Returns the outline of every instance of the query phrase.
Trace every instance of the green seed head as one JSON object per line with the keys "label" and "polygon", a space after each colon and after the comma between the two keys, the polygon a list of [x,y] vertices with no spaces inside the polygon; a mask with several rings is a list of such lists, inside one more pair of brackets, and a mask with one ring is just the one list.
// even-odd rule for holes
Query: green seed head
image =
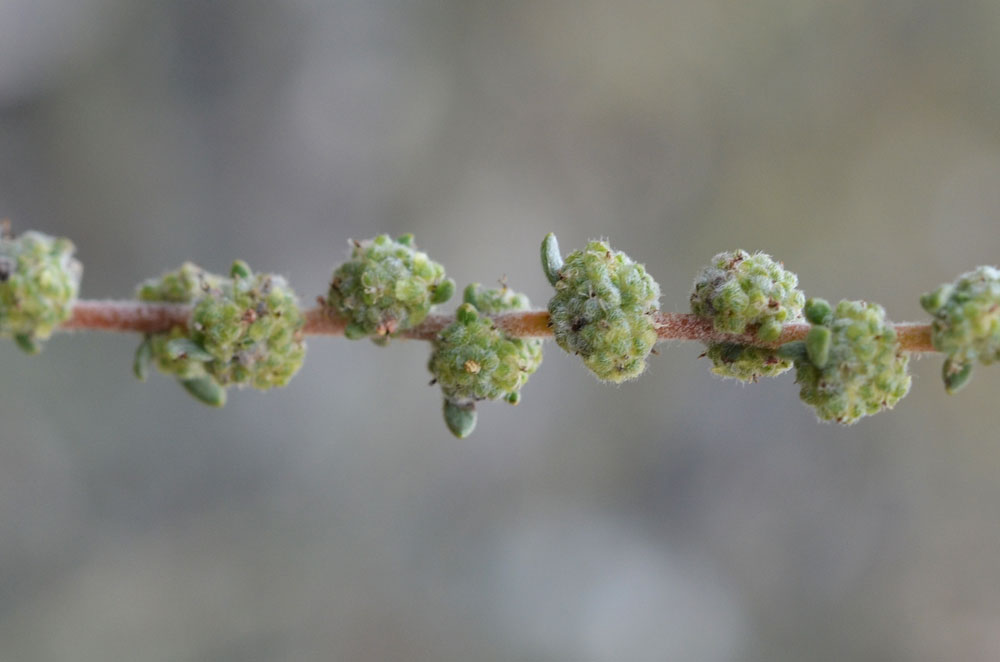
{"label": "green seed head", "polygon": [[[797,276],[764,253],[751,253],[741,250],[717,254],[698,276],[690,298],[692,312],[700,317],[710,319],[716,332],[735,334],[751,332],[760,342],[774,342],[779,338],[784,322],[800,318],[804,302],[804,294],[797,288]],[[732,343],[707,343],[709,349],[706,353],[713,361],[713,372],[721,376],[747,381],[755,381],[762,376],[776,376],[791,368],[792,362],[778,358],[774,351],[747,347],[745,351],[739,352],[739,360],[728,360],[737,353]]]}
{"label": "green seed head", "polygon": [[0,335],[14,338],[22,349],[30,353],[38,352],[40,346],[37,341],[48,338],[56,326],[68,320],[77,297],[82,271],[82,265],[73,258],[74,246],[68,239],[52,237],[38,232],[28,231],[15,238],[0,236]]}
{"label": "green seed head", "polygon": [[907,372],[908,356],[901,351],[895,332],[882,307],[861,301],[844,300],[827,317],[827,323],[814,325],[804,342],[789,343],[782,348],[781,355],[794,358],[801,399],[814,407],[820,419],[850,424],[865,416],[893,407],[909,390],[911,379]]}
{"label": "green seed head", "polygon": [[177,270],[139,286],[139,297],[143,300],[194,304],[188,328],[176,327],[165,333],[150,334],[137,351],[134,369],[137,376],[144,378],[151,362],[162,372],[177,376],[189,391],[202,401],[219,406],[224,402],[204,380],[209,380],[220,389],[231,385],[248,386],[263,390],[287,384],[303,363],[305,351],[302,330],[304,320],[293,292],[282,277],[269,274],[253,274],[245,262],[236,261],[230,278],[209,274],[189,262]]}
{"label": "green seed head", "polygon": [[[477,401],[503,399],[512,404],[518,404],[520,389],[542,361],[542,344],[540,340],[512,338],[503,333],[487,315],[519,310],[530,310],[530,303],[525,296],[507,289],[478,291],[478,285],[471,285],[465,292],[465,301],[456,312],[456,321],[442,331],[435,341],[428,367],[441,387],[446,402],[445,417],[452,432],[461,437],[469,433],[475,420],[474,406]],[[456,426],[466,431],[459,435]]]}
{"label": "green seed head", "polygon": [[591,241],[584,250],[573,252],[560,265],[554,254],[555,238],[550,234],[543,246],[543,263],[555,279],[555,294],[549,302],[550,324],[557,342],[565,351],[579,355],[585,364],[599,379],[616,383],[637,377],[645,370],[647,357],[652,350],[657,339],[655,314],[659,307],[660,288],[642,265],[634,262],[626,254],[613,250],[604,241]]}
{"label": "green seed head", "polygon": [[1000,360],[1000,270],[989,266],[981,266],[972,271],[961,275],[954,283],[942,285],[936,290],[921,297],[921,305],[933,316],[932,329],[932,342],[934,347],[947,355],[943,373],[946,389],[950,393],[954,393],[968,382],[973,364],[977,361],[987,365]]}
{"label": "green seed head", "polygon": [[328,304],[348,321],[347,337],[353,339],[368,337],[379,339],[416,326],[427,316],[433,305],[447,301],[454,291],[454,281],[446,278],[444,268],[415,247],[412,235],[405,235],[395,240],[385,234],[371,239],[354,243],[351,259],[339,266],[334,272],[328,295]]}

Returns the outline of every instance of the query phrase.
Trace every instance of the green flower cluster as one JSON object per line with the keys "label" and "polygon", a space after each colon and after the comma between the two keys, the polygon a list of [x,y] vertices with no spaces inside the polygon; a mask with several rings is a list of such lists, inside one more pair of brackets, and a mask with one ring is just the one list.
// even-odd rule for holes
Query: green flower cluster
{"label": "green flower cluster", "polygon": [[349,322],[345,330],[346,337],[352,339],[370,337],[382,343],[396,333],[416,326],[427,316],[433,305],[446,302],[454,294],[455,282],[445,278],[445,269],[415,247],[411,233],[394,240],[388,235],[380,235],[372,239],[354,243],[351,259],[338,267],[334,272],[328,295],[328,304]]}
{"label": "green flower cluster", "polygon": [[805,316],[812,326],[805,341],[784,344],[778,352],[784,357],[793,359],[796,367],[797,383],[801,384],[800,398],[806,403],[813,406],[821,420],[850,424],[867,415],[891,408],[908,393],[911,383],[908,371],[908,356],[901,351],[893,325],[885,319],[885,311],[881,306],[861,301],[841,301],[834,312],[823,299],[810,299],[805,305]]}
{"label": "green flower cluster", "polygon": [[189,328],[175,327],[168,332],[147,335],[136,354],[135,373],[144,381],[153,363],[163,373],[175,375],[192,395],[208,405],[222,406],[226,399],[225,388],[231,385],[248,386],[263,390],[286,385],[303,364],[305,352],[302,330],[304,323],[295,295],[282,277],[269,274],[253,274],[245,262],[235,261],[229,278],[207,273],[192,263],[186,263],[177,270],[141,284],[137,297],[144,302],[193,303]]}
{"label": "green flower cluster", "polygon": [[1000,270],[989,266],[981,266],[962,275],[952,284],[945,284],[920,298],[922,307],[934,317],[932,325],[932,341],[934,348],[947,355],[942,372],[947,393],[955,393],[968,382],[975,360],[987,365],[1000,360]]}
{"label": "green flower cluster", "polygon": [[634,262],[626,254],[613,250],[604,241],[591,241],[584,250],[573,252],[563,261],[554,235],[549,233],[542,244],[542,264],[549,281],[555,288],[555,294],[549,302],[550,322],[556,341],[565,351],[579,355],[585,364],[599,379],[616,383],[637,377],[645,370],[647,358],[657,340],[655,314],[659,307],[660,288],[642,265]]}
{"label": "green flower cluster", "polygon": [[503,400],[516,405],[520,399],[520,390],[530,375],[536,371],[542,360],[542,342],[538,340],[511,338],[498,328],[489,316],[505,312],[531,309],[527,297],[508,289],[478,291],[478,284],[472,284],[465,290],[464,302],[456,312],[456,320],[441,332],[435,341],[428,366],[444,395],[444,414],[447,425],[454,435],[462,439],[471,433],[476,423],[475,402],[483,400]]}
{"label": "green flower cluster", "polygon": [[[757,340],[767,343],[778,340],[784,323],[800,317],[805,297],[797,287],[798,277],[766,254],[738,250],[717,254],[696,279],[690,299],[692,313],[712,321],[714,330],[721,333],[736,334],[752,332]],[[706,343],[708,347],[706,354],[713,362],[713,372],[718,375],[753,382],[763,376],[776,376],[791,368],[791,363],[778,357],[774,351],[731,343]]]}
{"label": "green flower cluster", "polygon": [[70,239],[56,238],[38,232],[28,231],[15,238],[0,235],[0,335],[14,338],[19,347],[31,354],[41,351],[39,341],[49,337],[55,327],[69,319],[79,290],[83,267],[73,256],[75,248]]}

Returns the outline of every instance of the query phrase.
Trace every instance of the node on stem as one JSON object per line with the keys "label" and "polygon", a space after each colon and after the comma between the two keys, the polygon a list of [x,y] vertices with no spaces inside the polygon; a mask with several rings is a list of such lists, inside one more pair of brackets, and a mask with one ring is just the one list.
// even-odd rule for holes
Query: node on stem
{"label": "node on stem", "polygon": [[479,291],[477,283],[466,288],[464,295],[465,302],[457,308],[455,321],[441,332],[433,344],[433,351],[427,366],[442,389],[446,405],[444,411],[447,425],[456,436],[463,437],[470,433],[475,423],[475,403],[484,400],[505,400],[511,404],[518,404],[520,390],[542,362],[542,344],[540,340],[512,338],[498,328],[489,315],[518,310],[530,310],[530,303],[526,297],[507,288]]}
{"label": "node on stem", "polygon": [[[801,315],[805,297],[797,287],[798,277],[766,254],[737,250],[717,254],[696,278],[690,298],[691,309],[694,314],[711,321],[716,332],[730,334],[752,333],[759,342],[767,343],[778,339],[784,323],[798,319]],[[776,376],[790,369],[792,364],[778,356],[776,351],[754,346],[738,352],[732,347],[733,343],[708,343],[707,355],[713,362],[712,372],[720,376],[745,381],[756,381],[761,377]]]}
{"label": "node on stem", "polygon": [[304,362],[305,350],[302,331],[304,320],[293,292],[281,276],[253,273],[244,261],[233,263],[230,278],[208,273],[190,262],[176,270],[139,286],[139,298],[144,301],[161,301],[193,304],[192,315],[186,327],[176,326],[166,332],[147,335],[136,352],[133,370],[138,378],[145,379],[150,365],[154,365],[162,372],[176,376],[187,391],[205,404],[221,407],[225,402],[225,388],[232,385],[253,387],[262,390],[287,384]]}
{"label": "node on stem", "polygon": [[369,337],[381,343],[402,331],[412,328],[424,320],[434,304],[444,303],[453,296],[455,281],[446,278],[443,266],[429,259],[427,254],[416,249],[413,235],[406,234],[395,240],[384,234],[368,240],[352,242],[352,256],[334,271],[328,293],[327,302],[338,314],[349,321],[344,335],[350,339]]}
{"label": "node on stem", "polygon": [[973,364],[977,362],[987,365],[1000,360],[1000,270],[990,266],[980,266],[974,270],[960,275],[954,283],[945,284],[921,297],[921,306],[933,316],[932,329],[932,343],[935,349],[947,355],[941,372],[947,393],[955,393],[967,384],[971,376]]}

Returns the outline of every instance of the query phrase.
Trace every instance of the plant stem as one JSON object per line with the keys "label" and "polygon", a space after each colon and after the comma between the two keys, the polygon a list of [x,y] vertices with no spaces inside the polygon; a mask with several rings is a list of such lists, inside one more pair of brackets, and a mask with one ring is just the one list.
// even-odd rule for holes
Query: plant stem
{"label": "plant stem", "polygon": [[[148,303],[132,301],[102,301],[84,300],[76,302],[71,319],[59,328],[70,331],[83,330],[150,333],[168,331],[172,326],[186,326],[191,306],[179,304]],[[711,322],[688,313],[659,313],[656,318],[659,338],[663,340],[685,340],[731,342],[746,344],[760,344],[750,334],[734,335],[716,333],[712,328]],[[552,338],[547,310],[509,313],[495,316],[496,325],[513,337]],[[346,322],[322,306],[304,311],[306,321],[304,332],[310,335],[343,335]],[[895,325],[902,350],[912,352],[933,352],[929,324],[901,323]],[[422,340],[432,340],[455,319],[450,315],[430,315],[418,326],[402,333],[403,337]],[[810,327],[809,323],[790,323],[785,325],[779,341],[768,345],[775,347],[783,343],[804,338]]]}

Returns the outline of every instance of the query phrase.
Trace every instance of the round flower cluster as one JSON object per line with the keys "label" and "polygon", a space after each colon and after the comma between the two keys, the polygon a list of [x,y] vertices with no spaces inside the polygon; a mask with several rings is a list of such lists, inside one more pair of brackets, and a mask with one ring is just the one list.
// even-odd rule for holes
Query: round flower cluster
{"label": "round flower cluster", "polygon": [[952,284],[945,284],[920,298],[922,307],[934,317],[932,325],[932,341],[934,348],[947,355],[943,368],[942,374],[947,392],[954,393],[967,383],[975,360],[987,365],[1000,360],[1000,270],[989,266],[981,266],[962,275]]}
{"label": "round flower cluster", "polygon": [[38,232],[28,231],[15,238],[0,235],[0,335],[14,338],[20,348],[29,353],[36,353],[41,349],[38,341],[48,338],[56,326],[68,320],[77,297],[83,267],[73,256],[75,248],[72,242],[64,238],[55,238]]}
{"label": "round flower cluster", "polygon": [[[717,254],[696,279],[690,299],[693,314],[712,320],[714,330],[721,333],[736,334],[751,332],[757,340],[767,343],[778,340],[784,323],[800,317],[805,297],[797,288],[798,277],[766,254],[738,250]],[[713,361],[713,372],[721,376],[754,382],[761,376],[776,376],[791,368],[791,363],[778,357],[774,351],[751,347],[739,352],[733,349],[734,343],[708,343],[707,354]]]}
{"label": "round flower cluster", "polygon": [[245,262],[235,261],[229,278],[207,273],[192,263],[186,263],[176,270],[141,285],[137,294],[140,300],[151,302],[193,303],[191,317],[187,328],[175,327],[168,332],[147,335],[136,354],[135,370],[138,377],[145,380],[149,365],[154,364],[160,371],[177,376],[185,388],[201,401],[218,407],[225,403],[225,388],[231,385],[248,386],[263,390],[286,385],[303,364],[305,352],[302,330],[304,323],[295,295],[282,277],[269,274],[253,274]]}
{"label": "round flower cluster", "polygon": [[542,245],[543,270],[555,288],[555,294],[549,302],[550,322],[556,341],[565,351],[579,355],[585,364],[599,379],[618,383],[638,376],[646,369],[646,359],[657,340],[655,314],[659,308],[660,287],[642,265],[634,262],[626,254],[613,250],[604,241],[591,241],[584,250],[573,252],[562,261],[554,235],[549,234]]}
{"label": "round flower cluster", "polygon": [[426,253],[417,250],[409,233],[394,240],[388,235],[381,235],[369,240],[354,242],[351,259],[338,267],[334,272],[328,295],[328,304],[348,321],[345,331],[346,338],[354,339],[370,337],[382,343],[396,333],[416,326],[427,316],[433,305],[446,302],[453,294],[455,287],[454,281],[446,278],[443,266],[429,259]]}
{"label": "round flower cluster", "polygon": [[456,312],[456,320],[438,335],[428,366],[445,395],[444,414],[449,429],[459,438],[464,438],[472,432],[476,422],[475,403],[482,400],[505,400],[513,405],[519,402],[521,389],[530,375],[536,371],[542,360],[542,341],[509,337],[499,329],[488,315],[531,308],[527,297],[507,289],[478,291],[478,285],[470,285],[465,291],[464,302]]}
{"label": "round flower cluster", "polygon": [[891,408],[908,393],[911,383],[908,371],[908,356],[901,351],[894,328],[886,319],[882,306],[861,301],[841,301],[834,312],[823,299],[810,299],[805,306],[806,319],[813,325],[805,340],[783,345],[779,351],[782,356],[793,359],[796,367],[797,383],[801,384],[800,398],[813,407],[821,420],[850,424],[867,415]]}

